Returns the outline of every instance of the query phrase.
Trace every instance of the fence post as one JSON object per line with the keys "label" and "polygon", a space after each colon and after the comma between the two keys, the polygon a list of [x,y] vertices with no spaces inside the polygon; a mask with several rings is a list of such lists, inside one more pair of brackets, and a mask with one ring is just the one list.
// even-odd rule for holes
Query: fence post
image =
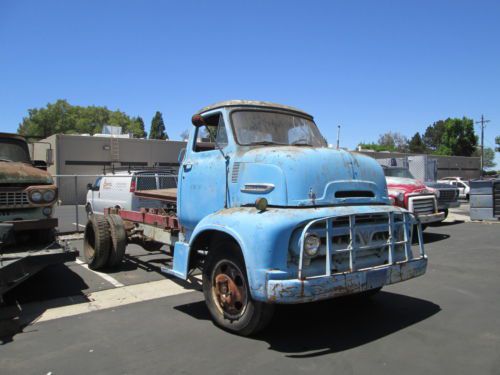
{"label": "fence post", "polygon": [[77,182],[78,176],[76,175],[74,176],[75,200],[75,208],[76,222],[75,220],[76,226],[76,231],[79,232],[80,225],[79,224],[78,202],[78,191]]}

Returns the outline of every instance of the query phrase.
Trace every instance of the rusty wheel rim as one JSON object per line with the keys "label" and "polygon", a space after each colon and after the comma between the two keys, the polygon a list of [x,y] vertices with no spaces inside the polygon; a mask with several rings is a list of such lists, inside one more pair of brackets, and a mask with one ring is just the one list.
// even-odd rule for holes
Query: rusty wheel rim
{"label": "rusty wheel rim", "polygon": [[239,319],[244,313],[246,309],[248,300],[247,286],[244,274],[236,264],[228,260],[221,260],[216,266],[212,274],[212,291],[216,306],[222,315],[227,318],[234,320]]}

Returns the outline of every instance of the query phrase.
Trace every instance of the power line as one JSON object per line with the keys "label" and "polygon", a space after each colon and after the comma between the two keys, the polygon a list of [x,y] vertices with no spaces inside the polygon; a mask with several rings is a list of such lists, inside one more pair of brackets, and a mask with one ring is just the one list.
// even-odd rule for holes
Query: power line
{"label": "power line", "polygon": [[484,132],[485,124],[491,121],[489,120],[485,120],[483,115],[481,115],[481,119],[482,120],[474,122],[477,124],[481,124],[481,157],[480,162],[481,168],[480,175],[482,179],[483,172],[484,154]]}

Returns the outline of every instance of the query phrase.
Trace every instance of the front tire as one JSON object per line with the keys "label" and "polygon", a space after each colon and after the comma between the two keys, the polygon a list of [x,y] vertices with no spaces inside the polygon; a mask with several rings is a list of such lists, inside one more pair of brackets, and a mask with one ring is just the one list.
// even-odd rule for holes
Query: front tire
{"label": "front tire", "polygon": [[253,300],[250,291],[244,261],[239,248],[232,240],[222,240],[210,248],[203,270],[203,291],[206,303],[215,324],[227,331],[244,336],[248,336],[256,333],[268,325],[274,313],[274,305]]}

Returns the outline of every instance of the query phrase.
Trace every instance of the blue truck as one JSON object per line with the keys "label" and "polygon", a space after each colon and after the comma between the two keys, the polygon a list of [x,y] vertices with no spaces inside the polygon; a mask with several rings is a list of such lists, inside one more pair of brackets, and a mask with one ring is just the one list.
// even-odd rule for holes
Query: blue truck
{"label": "blue truck", "polygon": [[372,295],[385,286],[423,275],[427,266],[420,225],[412,213],[391,204],[382,167],[372,158],[329,147],[310,114],[296,108],[267,102],[233,100],[219,103],[203,108],[192,117],[193,127],[185,150],[179,158],[180,164],[177,188],[136,192],[140,197],[168,201],[175,209],[167,211],[160,209],[144,209],[133,212],[110,206],[105,215],[91,215],[85,230],[84,253],[90,267],[96,269],[119,266],[127,243],[139,242],[146,248],[157,248],[153,244],[168,245],[173,257],[172,262],[164,271],[184,280],[195,270],[201,270],[203,291],[207,306],[215,323],[224,329],[242,335],[251,335],[264,328],[270,321],[275,305],[303,303],[355,294]]}

